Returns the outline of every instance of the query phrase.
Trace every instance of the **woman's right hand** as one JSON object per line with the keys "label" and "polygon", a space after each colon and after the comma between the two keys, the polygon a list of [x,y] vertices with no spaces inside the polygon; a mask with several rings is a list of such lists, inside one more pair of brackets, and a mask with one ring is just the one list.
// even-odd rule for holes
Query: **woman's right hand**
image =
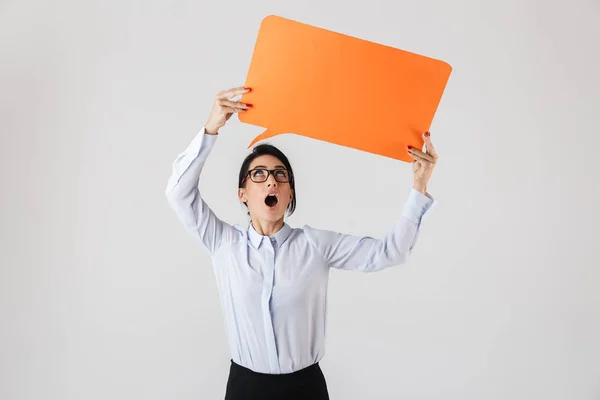
{"label": "woman's right hand", "polygon": [[235,113],[243,112],[252,106],[239,101],[232,101],[230,98],[249,92],[249,88],[239,87],[219,92],[216,96],[211,113],[207,122],[205,125],[205,132],[209,134],[217,134],[219,129],[224,126],[229,118]]}

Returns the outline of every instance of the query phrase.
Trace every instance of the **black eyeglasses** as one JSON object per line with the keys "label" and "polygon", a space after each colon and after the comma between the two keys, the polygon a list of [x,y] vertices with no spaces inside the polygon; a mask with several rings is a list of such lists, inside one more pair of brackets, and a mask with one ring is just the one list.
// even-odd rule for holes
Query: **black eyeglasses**
{"label": "black eyeglasses", "polygon": [[292,176],[291,172],[285,169],[278,169],[270,170],[261,168],[251,169],[253,170],[248,171],[247,176],[243,178],[242,185],[248,176],[250,176],[251,180],[256,183],[260,183],[265,182],[268,178],[271,173],[277,182],[281,183],[285,183],[290,182]]}

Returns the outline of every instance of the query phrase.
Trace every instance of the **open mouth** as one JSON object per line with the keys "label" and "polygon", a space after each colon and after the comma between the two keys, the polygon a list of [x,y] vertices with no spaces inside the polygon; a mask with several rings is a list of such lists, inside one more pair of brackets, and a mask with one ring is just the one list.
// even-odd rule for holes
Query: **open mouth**
{"label": "open mouth", "polygon": [[265,200],[265,204],[269,207],[274,207],[278,202],[278,201],[277,197],[273,194],[269,194],[266,198]]}

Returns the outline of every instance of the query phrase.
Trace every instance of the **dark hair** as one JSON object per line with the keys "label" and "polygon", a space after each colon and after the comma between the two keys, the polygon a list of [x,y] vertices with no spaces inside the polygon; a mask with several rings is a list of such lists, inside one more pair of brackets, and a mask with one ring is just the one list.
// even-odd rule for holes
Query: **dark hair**
{"label": "dark hair", "polygon": [[[284,153],[274,146],[269,144],[261,144],[254,147],[252,151],[244,160],[239,171],[238,188],[243,188],[245,184],[244,179],[247,175],[251,164],[253,160],[263,155],[270,155],[275,157],[282,162],[285,167],[290,173],[290,187],[293,192],[292,199],[288,207],[288,215],[292,215],[296,207],[296,201],[295,180],[291,165]],[[246,202],[243,203],[247,206]]]}

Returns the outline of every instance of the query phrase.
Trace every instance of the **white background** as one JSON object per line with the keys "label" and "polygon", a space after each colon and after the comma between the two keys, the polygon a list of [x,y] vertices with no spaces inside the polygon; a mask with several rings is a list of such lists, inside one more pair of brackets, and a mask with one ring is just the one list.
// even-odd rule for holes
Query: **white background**
{"label": "white background", "polygon": [[[600,262],[598,242],[600,172],[596,160],[600,143],[600,4],[597,0],[557,1],[337,1],[29,1],[3,0],[0,4],[0,248],[0,398],[4,400],[222,399],[230,360],[210,260],[187,235],[168,206],[164,193],[172,162],[206,121],[215,93],[244,83],[260,22],[269,13],[443,60],[454,68],[430,132],[441,158],[428,188],[438,202],[425,221],[419,244],[408,264],[373,274],[331,271],[327,354],[322,363],[332,399],[589,400],[600,399]],[[282,135],[270,140],[288,155],[297,174],[298,210],[288,223],[382,237],[397,219],[413,181],[409,164],[293,135]],[[242,124],[234,117],[223,131],[204,169],[201,185],[205,198],[218,216],[231,223],[247,223],[245,213],[236,196],[238,170],[250,142],[263,128]],[[394,112],[394,95],[385,100],[385,112]],[[323,168],[335,168],[335,180]]]}

